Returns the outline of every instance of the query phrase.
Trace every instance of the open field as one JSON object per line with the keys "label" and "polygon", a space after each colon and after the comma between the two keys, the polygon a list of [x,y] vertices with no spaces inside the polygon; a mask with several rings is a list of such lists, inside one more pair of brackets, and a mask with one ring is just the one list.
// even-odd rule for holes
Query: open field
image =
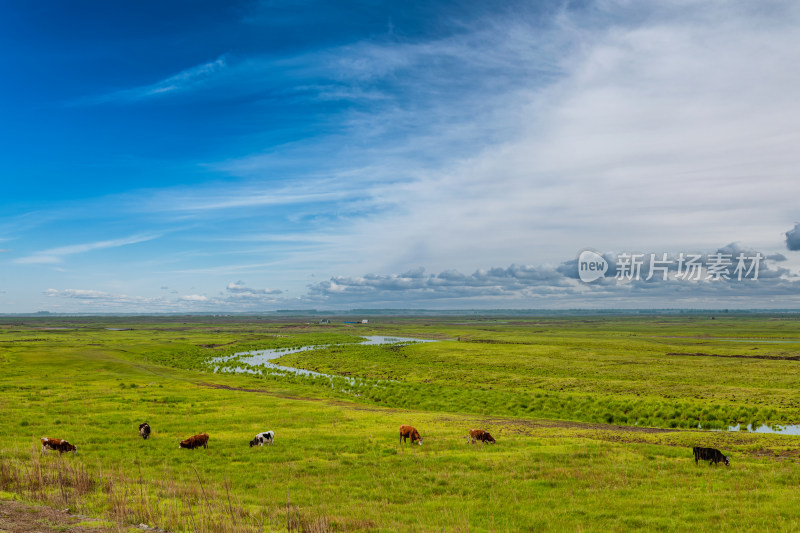
{"label": "open field", "polygon": [[[800,528],[800,437],[690,429],[745,423],[800,423],[800,328],[792,316],[658,317],[492,318],[375,318],[370,325],[308,324],[309,320],[217,317],[0,319],[0,497],[35,500],[118,523],[144,523],[174,531],[380,530],[384,531],[653,530],[791,530]],[[277,363],[360,379],[353,382],[265,373],[257,375],[214,373],[210,358],[251,349],[329,344],[324,349],[285,355]],[[403,346],[361,346],[351,343],[369,333],[438,339],[442,342]],[[718,447],[731,458],[731,468],[694,465],[691,446]],[[79,446],[77,454],[39,456],[39,437],[62,437]],[[424,436],[423,446],[398,446],[398,425],[414,424]],[[473,426],[489,430],[499,440],[496,446],[469,446],[464,437]],[[178,441],[201,431],[210,434],[209,450],[178,450]],[[256,433],[271,429],[276,432],[275,446],[250,449],[248,442]],[[137,438],[137,425],[146,419],[153,428],[151,440]]]}

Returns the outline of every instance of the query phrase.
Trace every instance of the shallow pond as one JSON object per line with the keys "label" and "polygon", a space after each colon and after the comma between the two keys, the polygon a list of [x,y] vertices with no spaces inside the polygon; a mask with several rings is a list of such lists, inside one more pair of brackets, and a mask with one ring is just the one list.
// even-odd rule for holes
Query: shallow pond
{"label": "shallow pond", "polygon": [[[750,424],[743,427],[740,423],[723,429],[715,428],[706,428],[707,430],[714,431],[744,431],[756,433],[764,433],[790,435],[800,435],[800,425],[796,424],[784,424],[768,425],[764,424],[754,427]],[[698,429],[703,429],[702,425],[698,425]]]}
{"label": "shallow pond", "polygon": [[730,342],[753,343],[766,343],[785,344],[790,343],[795,344],[800,343],[800,340],[790,340],[784,339],[778,340],[752,339],[730,338],[715,338],[707,340],[712,340],[724,342]]}
{"label": "shallow pond", "polygon": [[789,435],[800,435],[800,425],[796,424],[780,425],[769,426],[767,425],[761,425],[754,428],[748,424],[743,430],[740,424],[728,427],[726,431],[747,431],[757,433],[771,433]]}

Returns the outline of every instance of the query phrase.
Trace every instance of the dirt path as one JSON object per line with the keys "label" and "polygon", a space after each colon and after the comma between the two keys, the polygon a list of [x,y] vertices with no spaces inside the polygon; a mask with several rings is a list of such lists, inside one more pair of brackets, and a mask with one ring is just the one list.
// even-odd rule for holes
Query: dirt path
{"label": "dirt path", "polygon": [[231,386],[222,384],[218,384],[203,382],[197,382],[199,386],[225,390],[261,394],[265,394],[284,399],[324,403],[332,405],[338,405],[347,407],[356,410],[379,412],[393,412],[399,410],[391,408],[367,405],[328,398],[317,398],[293,395],[286,394],[260,389],[251,389]]}
{"label": "dirt path", "polygon": [[784,356],[762,355],[722,354],[714,354],[698,352],[693,353],[675,352],[670,352],[665,355],[672,356],[682,356],[705,357],[735,358],[752,359],[775,360],[796,361],[800,361],[800,356]]}
{"label": "dirt path", "polygon": [[6,501],[0,500],[0,532],[6,533],[41,533],[58,532],[89,533],[127,531],[131,528],[119,527],[111,522],[70,514],[66,511],[40,506],[29,505],[14,501]]}
{"label": "dirt path", "polygon": [[[571,428],[622,432],[645,433],[666,433],[684,431],[695,431],[691,429],[673,429],[632,426],[544,419],[533,419],[509,417],[495,417],[487,418],[480,415],[473,415],[465,414],[464,417],[472,417],[476,419],[481,419],[482,423],[489,425],[519,425],[534,428],[548,427],[557,428]],[[270,395],[287,399],[319,402],[343,406],[356,410],[380,412],[397,412],[402,410],[388,407],[373,406],[354,403],[333,399],[315,398],[285,395],[262,389],[251,389],[204,382],[200,382],[198,385],[211,388],[235,391]],[[449,418],[443,418],[440,420],[449,420]]]}
{"label": "dirt path", "polygon": [[143,524],[137,526],[120,524],[105,520],[70,513],[66,510],[61,510],[44,506],[28,504],[16,501],[0,500],[0,533],[48,533],[52,532],[67,533],[139,532],[162,533],[168,533],[161,529],[148,527]]}
{"label": "dirt path", "polygon": [[632,426],[606,424],[542,419],[499,418],[488,418],[483,421],[488,425],[520,425],[535,428],[566,428],[585,429],[607,431],[642,433],[667,433],[683,431],[693,431],[689,429],[672,429]]}
{"label": "dirt path", "polygon": [[[762,435],[750,432],[728,432],[724,431],[712,432],[705,430],[690,428],[660,428],[547,419],[536,419],[468,414],[457,415],[449,413],[440,413],[432,419],[441,423],[453,422],[463,424],[469,419],[473,427],[496,428],[508,434],[529,435],[543,429],[552,428],[577,430],[571,437],[619,443],[636,444],[657,444],[661,446],[687,447],[685,436],[695,435],[699,442],[705,442],[710,438],[733,445],[741,446],[759,443],[755,449],[747,451],[748,455],[769,457],[779,460],[789,458],[793,460],[800,457],[800,446],[795,439],[789,438],[775,446],[770,446],[759,440]],[[288,399],[318,402],[354,410],[388,413],[399,413],[408,410],[379,406],[365,405],[336,399],[313,398],[285,395],[268,390],[243,388],[200,381],[199,386],[248,393],[265,394]],[[664,436],[655,441],[651,436],[656,434]]]}

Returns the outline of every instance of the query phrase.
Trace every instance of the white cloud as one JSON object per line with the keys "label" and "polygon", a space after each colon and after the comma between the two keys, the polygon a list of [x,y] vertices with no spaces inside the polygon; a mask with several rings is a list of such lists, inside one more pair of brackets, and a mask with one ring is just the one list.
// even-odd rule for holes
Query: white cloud
{"label": "white cloud", "polygon": [[115,294],[103,291],[92,289],[59,289],[49,288],[42,293],[49,298],[67,299],[79,302],[83,306],[94,306],[94,308],[89,310],[111,310],[116,309],[135,310],[142,306],[157,306],[163,301],[157,298],[150,298],[138,296],[131,296],[124,294]]}
{"label": "white cloud", "polygon": [[147,235],[141,234],[118,239],[99,241],[58,247],[40,251],[28,256],[17,258],[14,262],[22,264],[47,264],[60,263],[64,256],[79,254],[102,249],[113,248],[130,245],[157,239],[161,235]]}
{"label": "white cloud", "polygon": [[61,262],[61,258],[53,255],[49,255],[35,254],[35,255],[24,257],[19,258],[15,260],[16,263],[25,264],[55,264]]}
{"label": "white cloud", "polygon": [[[745,269],[749,268],[756,251],[744,250],[734,243],[710,253],[700,254],[702,269],[698,280],[677,278],[677,257],[670,257],[669,274],[665,280],[658,274],[648,280],[649,254],[645,258],[639,276],[632,280],[617,280],[616,254],[604,254],[611,264],[605,277],[593,283],[578,282],[577,259],[565,261],[555,267],[520,265],[498,268],[481,269],[467,275],[455,270],[427,274],[421,268],[398,274],[368,274],[354,277],[338,276],[311,285],[303,300],[313,304],[342,308],[353,306],[388,306],[432,308],[473,306],[483,308],[574,308],[578,306],[597,308],[629,308],[720,307],[789,307],[800,304],[800,298],[786,295],[797,294],[800,283],[788,269],[773,266],[762,254],[758,270],[747,270],[739,281],[735,272],[739,253],[746,256]],[[715,253],[726,254],[730,261],[725,269],[728,278],[715,279],[707,267],[715,262]],[[784,296],[776,305],[772,300]]]}
{"label": "white cloud", "polygon": [[185,295],[180,297],[179,299],[183,301],[196,302],[206,302],[210,299],[204,295],[192,294],[190,295]]}
{"label": "white cloud", "polygon": [[[368,291],[376,302],[390,293],[385,284],[410,285],[424,295],[458,294],[445,281],[495,265],[534,264],[536,272],[548,272],[583,248],[669,252],[697,249],[712,250],[720,242],[740,241],[775,258],[796,215],[800,102],[795,95],[800,84],[799,6],[791,3],[669,1],[654,3],[605,0],[574,10],[566,8],[548,22],[520,10],[466,23],[457,33],[427,41],[375,39],[284,60],[222,58],[116,96],[130,101],[214,86],[233,96],[269,86],[286,99],[345,98],[360,103],[328,117],[332,129],[290,146],[253,147],[251,156],[209,163],[203,168],[231,179],[211,184],[129,193],[124,212],[166,224],[179,220],[220,231],[203,232],[203,252],[228,263],[205,261],[169,263],[170,271],[203,279],[200,292],[216,295],[197,305],[266,304],[279,296],[276,289],[252,289],[232,276],[254,276],[295,295],[312,273],[329,284],[316,286],[317,296]],[[69,254],[97,249],[116,240],[47,249],[16,260],[20,263],[56,263]],[[247,262],[226,261],[234,253],[245,253],[237,244],[259,238],[306,246],[251,248]],[[370,280],[363,272],[406,273],[420,264],[437,273],[432,285],[417,277],[389,273]],[[623,289],[653,295],[656,287]],[[468,291],[490,290],[470,284]]]}
{"label": "white cloud", "polygon": [[201,189],[171,190],[156,194],[150,199],[148,209],[163,212],[197,212],[204,214],[210,211],[241,208],[248,208],[310,203],[333,202],[351,197],[353,192],[341,184],[335,186],[331,183],[328,185],[316,179],[313,183],[286,185],[258,184],[207,190]]}
{"label": "white cloud", "polygon": [[[773,264],[781,258],[769,259],[763,253],[756,280],[751,270],[741,281],[732,273],[739,252],[753,258],[756,250],[746,250],[734,243],[701,254],[702,274],[698,281],[676,279],[676,256],[664,281],[658,276],[645,280],[649,264],[646,257],[639,280],[615,280],[615,254],[604,254],[611,264],[607,277],[589,284],[578,281],[576,258],[561,262],[555,266],[516,265],[478,269],[469,274],[454,269],[430,273],[421,267],[398,273],[337,276],[309,285],[305,294],[292,298],[275,289],[250,287],[242,281],[226,283],[225,291],[213,297],[195,293],[169,297],[139,297],[93,289],[49,289],[43,292],[47,298],[79,302],[79,308],[88,311],[206,311],[261,312],[283,308],[314,307],[324,309],[347,309],[355,307],[395,307],[436,309],[459,308],[524,308],[560,309],[581,307],[592,308],[674,308],[678,307],[785,308],[800,304],[799,279],[788,269]],[[709,279],[708,265],[714,253],[729,254],[731,279]]]}
{"label": "white cloud", "polygon": [[800,250],[800,222],[791,229],[785,233],[785,240],[786,248],[790,251],[796,251]]}
{"label": "white cloud", "polygon": [[[487,97],[496,107],[479,106],[462,109],[478,121],[468,124],[488,132],[509,131],[510,136],[479,145],[473,156],[445,161],[441,168],[410,172],[407,181],[373,188],[373,201],[401,205],[387,213],[350,222],[339,242],[343,251],[366,250],[367,269],[394,270],[422,263],[438,268],[476,268],[484,262],[547,261],[587,246],[622,249],[681,249],[737,239],[763,247],[778,245],[774,235],[796,211],[798,153],[800,109],[795,88],[800,86],[800,72],[794,67],[800,59],[797,9],[784,3],[759,17],[729,5],[682,2],[660,9],[662,16],[595,26],[573,13],[564,16],[552,47],[562,55],[546,57],[553,50],[532,46],[509,46],[503,33],[490,38],[486,48],[499,55],[485,58],[499,69],[513,58],[522,68],[536,64],[557,62],[560,72],[552,84],[534,80],[529,91],[514,78]],[[405,117],[423,126],[424,140],[430,144],[419,153],[447,152],[447,144],[431,138],[434,133],[446,138],[462,125],[463,116],[438,125],[421,114]],[[445,117],[452,103],[442,99],[442,109],[423,110],[435,119]],[[458,54],[446,49],[441,54],[467,56],[474,50],[461,44]],[[616,10],[627,10],[626,4],[607,3],[612,21]],[[374,122],[392,122],[379,113]],[[420,145],[412,138],[408,148]]]}
{"label": "white cloud", "polygon": [[84,299],[107,299],[115,297],[108,293],[96,290],[74,289],[69,289],[59,290],[51,288],[44,291],[44,294],[49,297],[62,297]]}
{"label": "white cloud", "polygon": [[226,290],[233,295],[247,297],[261,296],[278,295],[284,292],[278,289],[254,289],[246,286],[241,280],[237,282],[232,282],[227,285]]}
{"label": "white cloud", "polygon": [[[254,180],[243,185],[165,192],[146,203],[156,211],[174,211],[224,217],[269,206],[316,204],[302,213],[312,220],[302,226],[318,244],[312,254],[316,263],[369,270],[399,271],[422,263],[436,270],[480,268],[488,262],[497,264],[553,262],[584,247],[679,250],[738,240],[766,249],[779,247],[776,237],[795,211],[799,108],[794,89],[800,86],[798,8],[780,2],[767,11],[746,3],[665,2],[656,5],[606,1],[581,10],[563,10],[547,25],[522,11],[478,21],[456,34],[424,42],[367,41],[286,60],[281,65],[296,77],[322,79],[355,94],[389,84],[381,99],[364,97],[363,107],[335,117],[345,133],[326,139],[285,148],[296,159],[312,156],[325,161],[324,168],[287,184],[261,180],[282,166],[276,152],[220,162],[211,168]],[[238,74],[227,81],[257,87],[276,65],[260,58],[237,63]],[[309,260],[305,250],[292,254],[297,263]]]}
{"label": "white cloud", "polygon": [[170,94],[182,92],[200,87],[212,80],[228,67],[226,56],[221,56],[215,60],[188,68],[168,77],[151,84],[117,91],[103,95],[89,98],[79,101],[77,105],[85,105],[111,103],[128,103],[145,100]]}

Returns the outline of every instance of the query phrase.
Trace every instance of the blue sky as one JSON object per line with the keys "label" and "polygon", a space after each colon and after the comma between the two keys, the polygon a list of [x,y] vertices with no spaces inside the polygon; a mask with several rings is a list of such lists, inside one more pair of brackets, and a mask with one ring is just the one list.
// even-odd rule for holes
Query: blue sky
{"label": "blue sky", "polygon": [[[305,2],[138,2],[127,5],[97,2],[0,2],[0,169],[4,193],[0,198],[0,312],[110,312],[269,311],[273,309],[395,307],[419,308],[798,307],[798,258],[791,234],[798,220],[800,91],[800,8],[794,2],[670,1],[651,3],[617,0],[541,2]],[[581,283],[568,268],[585,247],[603,252],[712,253],[722,249],[763,253],[763,279],[747,282]]]}

